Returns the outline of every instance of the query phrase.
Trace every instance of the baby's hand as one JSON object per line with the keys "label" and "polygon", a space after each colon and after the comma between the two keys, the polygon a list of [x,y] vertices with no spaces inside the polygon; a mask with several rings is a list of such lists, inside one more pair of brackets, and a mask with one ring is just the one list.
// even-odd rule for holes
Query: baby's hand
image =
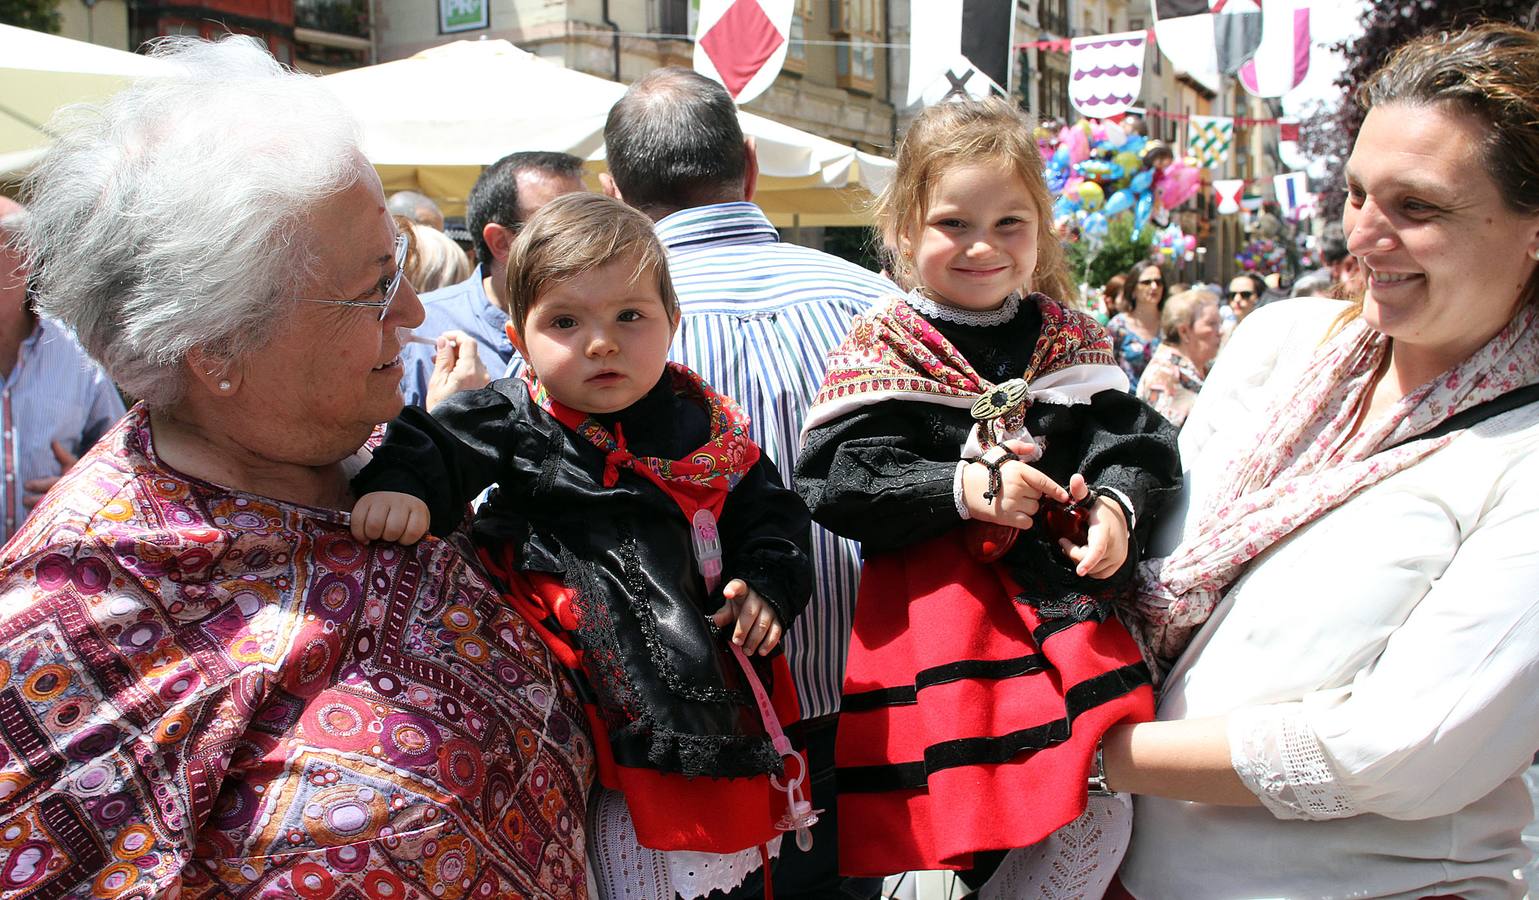
{"label": "baby's hand", "polygon": [[772,606],[740,579],[733,579],[722,590],[727,602],[710,617],[715,627],[722,628],[736,620],[731,642],[741,646],[746,654],[767,655],[778,645],[784,630]]}
{"label": "baby's hand", "polygon": [[[1127,557],[1129,534],[1122,507],[1108,497],[1098,497],[1090,509],[1090,525],[1086,542],[1082,548],[1065,539],[1060,541],[1060,546],[1068,557],[1077,564],[1076,572],[1079,576],[1104,579],[1116,573]],[[1083,500],[1089,490],[1082,475],[1071,475],[1069,493],[1075,501]]]}
{"label": "baby's hand", "polygon": [[359,541],[385,540],[405,544],[414,544],[422,538],[430,524],[429,510],[425,502],[414,496],[400,492],[381,491],[367,494],[358,500],[353,509],[351,520],[352,535]]}
{"label": "baby's hand", "polygon": [[[981,462],[970,463],[963,469],[962,484],[963,500],[972,519],[1013,527],[1024,530],[1033,527],[1033,518],[1038,512],[1040,499],[1046,496],[1066,503],[1070,494],[1045,474],[1024,462],[1011,460],[1000,465],[1000,489],[991,499],[985,500],[983,496],[990,484],[990,469]],[[1029,446],[1020,441],[1009,441],[1001,446],[1019,455],[1030,451]]]}

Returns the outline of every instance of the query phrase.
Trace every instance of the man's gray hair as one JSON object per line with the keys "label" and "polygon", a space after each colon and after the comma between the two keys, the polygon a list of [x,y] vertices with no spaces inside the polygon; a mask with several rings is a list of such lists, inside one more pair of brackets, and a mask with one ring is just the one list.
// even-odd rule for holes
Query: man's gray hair
{"label": "man's gray hair", "polygon": [[175,75],[142,79],[100,106],[70,107],[55,118],[52,129],[59,137],[25,184],[31,214],[23,232],[43,314],[63,320],[125,391],[157,407],[172,404],[182,395],[184,358],[196,347],[233,361],[264,346],[295,304],[291,301],[315,265],[309,222],[323,199],[351,186],[363,175],[358,126],[335,97],[314,78],[285,70],[251,37],[228,36],[217,42],[175,37],[158,42],[153,54],[178,66]]}

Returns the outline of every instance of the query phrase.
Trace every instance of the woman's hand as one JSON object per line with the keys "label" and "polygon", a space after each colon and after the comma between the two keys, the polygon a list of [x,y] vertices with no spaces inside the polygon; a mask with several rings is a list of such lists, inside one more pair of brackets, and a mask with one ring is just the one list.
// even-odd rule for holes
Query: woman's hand
{"label": "woman's hand", "polygon": [[437,338],[433,372],[429,376],[424,403],[425,408],[430,410],[445,398],[459,391],[479,389],[486,386],[492,379],[479,355],[477,341],[464,332],[455,330],[443,333]]}
{"label": "woman's hand", "polygon": [[[989,489],[991,473],[988,466],[980,462],[970,463],[963,468],[962,483],[963,501],[972,519],[1026,530],[1031,528],[1043,496],[1065,502],[1069,500],[1069,493],[1045,474],[1024,462],[1010,459],[999,466],[999,490],[991,499],[985,500],[983,495]],[[1034,447],[1021,441],[1006,441],[1002,446],[1013,453],[1024,455],[1036,453]]]}
{"label": "woman's hand", "polygon": [[[1105,579],[1116,573],[1125,561],[1128,552],[1129,532],[1121,505],[1108,498],[1099,496],[1090,508],[1090,525],[1085,546],[1076,546],[1066,539],[1060,541],[1060,546],[1066,555],[1077,564],[1076,573],[1082,577]],[[1074,502],[1078,502],[1088,494],[1089,489],[1082,475],[1076,473],[1070,478],[1069,493]]]}
{"label": "woman's hand", "polygon": [[430,522],[430,514],[425,502],[414,496],[400,492],[381,491],[367,494],[358,500],[354,507],[351,518],[352,535],[361,542],[383,540],[406,544],[415,544],[427,532]]}
{"label": "woman's hand", "polygon": [[767,655],[779,644],[784,630],[773,607],[741,579],[732,579],[722,591],[727,602],[710,617],[715,627],[722,628],[736,620],[731,642],[741,646],[746,654]]}

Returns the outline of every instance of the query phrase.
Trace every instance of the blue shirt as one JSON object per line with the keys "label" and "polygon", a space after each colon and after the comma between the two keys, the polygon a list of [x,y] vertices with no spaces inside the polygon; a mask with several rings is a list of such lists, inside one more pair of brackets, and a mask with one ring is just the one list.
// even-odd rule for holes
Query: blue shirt
{"label": "blue shirt", "polygon": [[[462,330],[477,341],[479,355],[491,377],[496,378],[507,368],[515,353],[505,328],[509,318],[492,303],[484,288],[482,269],[478,266],[465,281],[420,296],[426,313],[423,323],[415,329],[414,334],[432,339],[449,330]],[[428,382],[433,370],[434,348],[416,344],[403,346],[402,357],[404,370],[401,387],[407,405],[424,406]]]}
{"label": "blue shirt", "polygon": [[64,471],[50,444],[55,441],[76,458],[85,453],[124,413],[125,407],[112,382],[61,323],[47,318],[39,318],[31,334],[22,342],[14,369],[0,377],[0,506],[0,541],[9,540],[31,511],[25,506],[23,485],[29,480],[59,476]]}

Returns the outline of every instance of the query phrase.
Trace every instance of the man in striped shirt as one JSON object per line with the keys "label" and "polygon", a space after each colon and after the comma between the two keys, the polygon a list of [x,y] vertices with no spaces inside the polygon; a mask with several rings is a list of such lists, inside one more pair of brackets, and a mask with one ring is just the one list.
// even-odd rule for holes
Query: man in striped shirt
{"label": "man in striped shirt", "polygon": [[[658,69],[636,82],[610,112],[604,132],[609,173],[601,176],[606,192],[652,217],[665,248],[683,316],[670,355],[738,402],[750,417],[753,437],[788,482],[795,466],[803,417],[825,374],[825,355],[843,339],[854,317],[897,289],[886,279],[845,260],[812,249],[780,242],[776,229],[752,201],[758,171],[753,141],[743,137],[732,100],[721,86],[687,69]],[[813,526],[817,580],[813,600],[787,637],[787,657],[801,704],[814,788],[813,805],[824,810],[812,853],[802,854],[787,840],[774,876],[776,897],[821,896],[842,887],[848,896],[876,896],[881,881],[838,879],[834,822],[833,739],[860,566],[858,545]]]}

